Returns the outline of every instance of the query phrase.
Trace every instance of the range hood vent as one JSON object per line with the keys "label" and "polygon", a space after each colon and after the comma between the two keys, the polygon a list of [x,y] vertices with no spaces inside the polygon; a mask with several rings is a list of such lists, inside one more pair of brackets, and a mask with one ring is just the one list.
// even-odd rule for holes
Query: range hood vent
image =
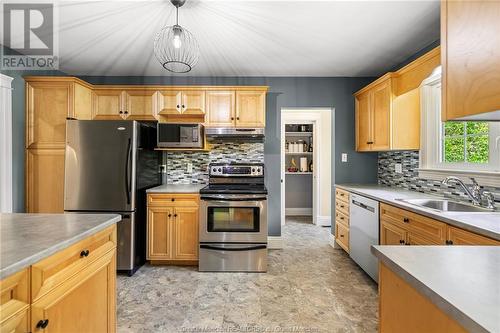
{"label": "range hood vent", "polygon": [[212,142],[223,141],[248,142],[264,142],[265,137],[263,128],[221,128],[205,128],[205,132],[207,140]]}

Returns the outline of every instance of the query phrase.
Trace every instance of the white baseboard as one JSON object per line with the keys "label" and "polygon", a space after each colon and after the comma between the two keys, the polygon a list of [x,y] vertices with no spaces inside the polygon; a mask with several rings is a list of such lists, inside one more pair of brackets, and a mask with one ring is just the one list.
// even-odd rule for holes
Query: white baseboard
{"label": "white baseboard", "polygon": [[285,211],[285,215],[290,216],[312,216],[312,208],[286,208]]}
{"label": "white baseboard", "polygon": [[268,249],[283,249],[283,240],[281,236],[268,236]]}
{"label": "white baseboard", "polygon": [[335,236],[332,234],[330,234],[329,241],[330,246],[336,249],[339,247],[336,243],[335,240]]}
{"label": "white baseboard", "polygon": [[317,216],[316,221],[316,225],[321,226],[331,226],[331,216]]}

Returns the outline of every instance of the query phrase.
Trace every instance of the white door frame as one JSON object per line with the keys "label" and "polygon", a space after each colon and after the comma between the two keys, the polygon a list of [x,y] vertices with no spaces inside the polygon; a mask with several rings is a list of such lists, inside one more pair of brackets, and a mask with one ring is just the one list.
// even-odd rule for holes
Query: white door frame
{"label": "white door frame", "polygon": [[285,124],[313,124],[313,181],[313,223],[318,225],[318,217],[321,211],[320,188],[319,184],[320,166],[318,152],[320,151],[321,143],[317,138],[321,138],[321,133],[323,129],[321,125],[321,116],[318,112],[332,112],[332,108],[318,108],[313,107],[309,108],[281,108],[281,124],[280,128],[281,132],[280,148],[281,188],[281,225],[285,225],[285,196],[286,190],[285,171],[286,167],[285,162]]}
{"label": "white door frame", "polygon": [[0,213],[9,213],[13,211],[12,174],[12,91],[11,84],[13,78],[0,73],[0,156]]}

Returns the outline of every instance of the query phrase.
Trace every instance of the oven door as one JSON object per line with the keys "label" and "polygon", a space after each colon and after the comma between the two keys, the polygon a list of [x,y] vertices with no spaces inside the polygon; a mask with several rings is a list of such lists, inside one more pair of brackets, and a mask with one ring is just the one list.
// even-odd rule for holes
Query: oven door
{"label": "oven door", "polygon": [[267,223],[267,199],[265,195],[205,195],[201,197],[200,228],[200,242],[224,243],[231,242],[258,243],[267,243],[268,228]]}

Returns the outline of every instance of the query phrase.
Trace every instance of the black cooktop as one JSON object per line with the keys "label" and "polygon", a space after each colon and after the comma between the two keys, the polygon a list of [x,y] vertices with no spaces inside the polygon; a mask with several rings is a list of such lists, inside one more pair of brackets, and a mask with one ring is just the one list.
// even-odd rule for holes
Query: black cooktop
{"label": "black cooktop", "polygon": [[206,186],[200,190],[200,194],[266,194],[268,193],[265,185],[261,184],[211,184]]}

